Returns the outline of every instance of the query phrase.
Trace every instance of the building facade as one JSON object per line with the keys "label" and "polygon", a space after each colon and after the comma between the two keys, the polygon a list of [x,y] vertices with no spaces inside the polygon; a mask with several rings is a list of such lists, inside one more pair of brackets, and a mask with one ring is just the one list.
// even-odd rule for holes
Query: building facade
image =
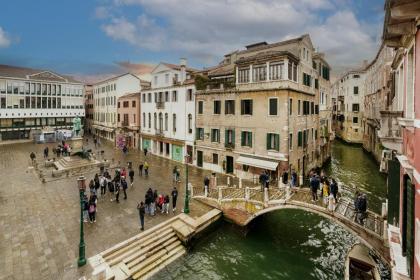
{"label": "building facade", "polygon": [[117,105],[117,127],[116,146],[120,148],[125,146],[129,148],[133,148],[138,149],[140,145],[140,111],[140,92],[138,93],[127,94],[118,98]]}
{"label": "building facade", "polygon": [[186,59],[181,59],[180,65],[161,63],[155,67],[151,74],[152,75],[151,88],[146,90],[141,90],[141,148],[146,149],[153,154],[181,162],[185,162],[185,155],[189,154],[188,161],[190,164],[193,159],[194,147],[195,107],[195,88],[193,76],[194,69],[186,68]]}
{"label": "building facade", "polygon": [[363,148],[372,154],[377,161],[380,162],[382,158],[382,152],[385,148],[381,143],[381,137],[386,136],[380,133],[385,131],[381,128],[381,112],[387,110],[388,98],[392,83],[391,76],[391,65],[394,54],[393,49],[382,45],[373,61],[365,68],[365,76],[364,89],[365,95],[363,105],[363,117],[362,121],[363,129]]}
{"label": "building facade", "polygon": [[94,106],[93,93],[93,89],[92,85],[85,85],[84,89],[85,95],[84,93],[85,105],[85,132],[89,133],[90,134],[92,133],[92,129],[94,118]]}
{"label": "building facade", "polygon": [[353,70],[346,73],[332,85],[334,108],[335,109],[332,117],[335,136],[349,143],[363,143],[363,128],[362,124],[364,97],[364,88],[365,72],[363,68],[362,70]]}
{"label": "building facade", "polygon": [[68,76],[62,75],[46,70],[41,70],[5,65],[0,65],[0,140],[29,139],[35,135],[40,133],[42,129],[71,129],[73,124],[73,118],[77,116],[81,117],[83,121],[85,115],[83,93],[84,89],[83,84]]}
{"label": "building facade", "polygon": [[[392,84],[391,91],[389,95],[387,112],[382,113],[384,121],[389,124],[388,128],[397,138],[402,137],[402,145],[398,147],[398,142],[387,141],[396,147],[394,152],[395,156],[389,163],[388,172],[388,210],[389,238],[392,261],[393,279],[420,279],[420,47],[420,33],[419,29],[420,11],[420,1],[387,0],[385,4],[385,17],[383,37],[385,45],[395,49],[395,55],[391,65]],[[394,128],[396,123],[399,128]]]}
{"label": "building facade", "polygon": [[256,180],[262,171],[269,171],[272,179],[278,178],[283,171],[294,169],[301,174],[307,174],[311,167],[321,166],[320,145],[319,88],[321,84],[329,89],[329,65],[315,53],[309,35],[304,35],[298,38],[271,44],[263,42],[247,46],[245,50],[236,51],[225,56],[223,61],[217,66],[203,71],[204,78],[196,77],[197,92],[196,99],[196,165],[218,172],[231,173],[239,177]]}
{"label": "building facade", "polygon": [[97,136],[110,141],[116,141],[117,117],[117,99],[126,94],[140,92],[142,81],[136,76],[130,73],[127,73],[122,75],[111,78],[93,85],[94,111],[94,119],[92,127],[92,132]]}

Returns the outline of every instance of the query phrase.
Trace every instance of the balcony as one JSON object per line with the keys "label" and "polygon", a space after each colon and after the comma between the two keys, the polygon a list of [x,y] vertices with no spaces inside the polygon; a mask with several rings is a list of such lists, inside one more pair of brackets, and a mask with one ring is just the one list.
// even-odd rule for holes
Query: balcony
{"label": "balcony", "polygon": [[156,129],[155,131],[155,135],[159,137],[164,137],[164,131],[161,129]]}
{"label": "balcony", "polygon": [[165,102],[163,101],[157,101],[156,104],[156,109],[165,109]]}
{"label": "balcony", "polygon": [[235,148],[235,144],[233,143],[225,143],[225,148],[229,150],[233,150]]}
{"label": "balcony", "polygon": [[124,127],[128,127],[129,126],[129,122],[127,121],[123,121],[122,123],[121,121],[121,126]]}
{"label": "balcony", "polygon": [[380,129],[378,132],[378,136],[381,140],[381,144],[386,148],[391,150],[395,150],[400,153],[402,152],[402,137],[401,128],[398,122],[398,118],[403,116],[403,111],[393,111],[385,110],[380,112],[381,116],[380,123]]}

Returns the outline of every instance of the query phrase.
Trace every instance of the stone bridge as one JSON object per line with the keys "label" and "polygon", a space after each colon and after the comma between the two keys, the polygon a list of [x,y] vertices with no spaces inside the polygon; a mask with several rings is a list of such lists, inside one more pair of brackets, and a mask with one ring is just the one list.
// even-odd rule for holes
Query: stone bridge
{"label": "stone bridge", "polygon": [[250,187],[241,188],[224,186],[209,189],[208,193],[205,193],[203,187],[190,186],[191,194],[192,198],[219,209],[223,211],[224,217],[238,225],[242,226],[246,226],[255,218],[266,213],[283,209],[299,209],[317,214],[330,220],[342,226],[356,236],[386,262],[390,262],[389,249],[386,244],[386,221],[380,216],[373,212],[369,211],[363,225],[355,222],[355,213],[353,200],[344,196],[339,196],[338,200],[333,210],[328,210],[327,205],[324,205],[321,199],[316,202],[312,202],[311,190],[303,188],[291,191],[289,187],[265,189],[263,193],[259,187],[254,188]]}

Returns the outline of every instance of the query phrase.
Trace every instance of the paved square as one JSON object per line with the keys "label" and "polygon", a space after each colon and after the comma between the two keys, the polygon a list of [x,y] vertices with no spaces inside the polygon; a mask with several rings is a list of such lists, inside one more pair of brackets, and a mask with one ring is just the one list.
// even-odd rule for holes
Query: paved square
{"label": "paved square", "polygon": [[[33,169],[29,167],[30,163],[29,155],[31,151],[35,151],[39,162],[42,158],[43,144],[24,143],[0,146],[0,279],[76,279],[88,271],[88,265],[81,269],[77,268],[80,214],[79,196],[76,177],[68,178],[42,183]],[[120,199],[120,203],[110,202],[109,198],[99,198],[98,205],[97,222],[93,224],[85,223],[86,258],[92,256],[134,235],[139,233],[139,220],[136,208],[137,202],[144,199],[145,190],[149,187],[169,195],[172,188],[172,170],[176,164],[181,168],[181,181],[178,185],[179,194],[178,201],[178,213],[183,207],[185,176],[183,164],[154,156],[147,156],[150,167],[150,178],[139,177],[137,167],[140,161],[144,160],[143,154],[137,151],[131,151],[125,158],[120,150],[116,149],[110,144],[103,144],[100,149],[105,151],[105,158],[109,159],[113,158],[125,165],[127,161],[132,161],[136,171],[134,187],[128,187],[128,200]],[[189,166],[190,182],[194,185],[202,185],[203,177],[211,172]],[[175,215],[171,213],[167,216],[160,214],[153,217],[146,216],[145,227],[149,228]],[[191,206],[191,216],[200,216],[208,210],[207,206],[194,202]],[[88,181],[93,178],[94,172],[86,175]],[[54,145],[48,144],[50,151]],[[92,139],[89,148],[93,148]],[[226,182],[224,177],[221,181]]]}

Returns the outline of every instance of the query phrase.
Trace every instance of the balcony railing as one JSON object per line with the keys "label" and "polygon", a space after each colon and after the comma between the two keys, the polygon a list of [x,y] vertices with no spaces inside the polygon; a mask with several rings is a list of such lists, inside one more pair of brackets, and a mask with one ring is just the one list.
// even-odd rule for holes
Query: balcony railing
{"label": "balcony railing", "polygon": [[159,109],[164,109],[165,107],[165,102],[161,101],[157,101],[156,104],[156,108]]}
{"label": "balcony railing", "polygon": [[155,135],[161,137],[165,136],[164,135],[164,131],[161,129],[156,129],[155,131]]}
{"label": "balcony railing", "polygon": [[234,149],[235,148],[235,144],[233,143],[225,143],[225,148],[228,149]]}
{"label": "balcony railing", "polygon": [[121,123],[122,127],[128,127],[129,126],[129,122],[128,121],[124,121]]}

